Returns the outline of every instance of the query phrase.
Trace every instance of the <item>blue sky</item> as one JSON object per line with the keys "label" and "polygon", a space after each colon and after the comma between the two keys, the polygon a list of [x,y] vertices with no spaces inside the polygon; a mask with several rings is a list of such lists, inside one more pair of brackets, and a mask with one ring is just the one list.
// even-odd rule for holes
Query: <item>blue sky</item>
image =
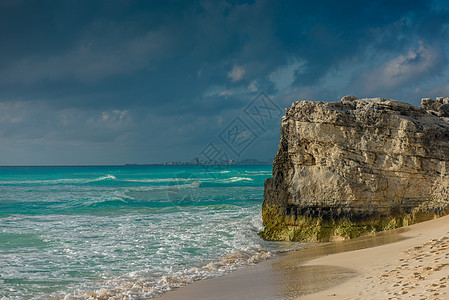
{"label": "blue sky", "polygon": [[[274,157],[279,140],[280,117],[272,115],[262,129],[244,110],[263,92],[282,110],[298,100],[338,101],[344,95],[352,94],[360,97],[386,97],[418,105],[422,97],[449,96],[448,45],[449,8],[445,1],[134,1],[38,1],[0,0],[0,165],[117,164],[188,160],[199,155],[211,142],[231,159],[255,158],[266,160]],[[238,117],[254,137],[247,146],[237,151],[223,141],[223,134]]]}

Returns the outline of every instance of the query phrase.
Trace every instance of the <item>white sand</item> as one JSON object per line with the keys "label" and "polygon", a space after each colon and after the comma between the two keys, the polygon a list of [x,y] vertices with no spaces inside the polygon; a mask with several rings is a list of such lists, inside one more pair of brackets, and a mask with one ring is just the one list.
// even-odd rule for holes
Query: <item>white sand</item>
{"label": "white sand", "polygon": [[403,235],[409,238],[396,243],[360,250],[331,255],[308,261],[304,266],[312,266],[323,265],[349,268],[357,271],[360,275],[337,286],[318,293],[308,295],[300,298],[301,300],[312,299],[449,299],[449,215],[438,219],[413,225]]}

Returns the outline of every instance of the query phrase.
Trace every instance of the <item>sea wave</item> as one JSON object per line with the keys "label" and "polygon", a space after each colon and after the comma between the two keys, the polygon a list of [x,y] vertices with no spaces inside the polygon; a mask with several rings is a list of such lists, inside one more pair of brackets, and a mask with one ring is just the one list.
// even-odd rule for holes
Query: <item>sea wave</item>
{"label": "sea wave", "polygon": [[[159,183],[172,182],[176,182],[180,180],[181,179],[175,178],[161,178],[159,179],[122,179],[121,181],[127,182],[146,183]],[[188,179],[183,179],[186,180],[190,180]]]}
{"label": "sea wave", "polygon": [[201,181],[200,187],[216,187],[227,186],[231,184],[238,184],[254,182],[254,179],[247,177],[239,177],[235,176],[237,177],[233,177],[221,179],[216,179],[205,181]]}
{"label": "sea wave", "polygon": [[87,182],[95,182],[100,181],[111,180],[116,181],[117,179],[114,175],[108,174],[104,176],[102,176],[92,180],[88,180]]}
{"label": "sea wave", "polygon": [[246,174],[263,175],[268,174],[270,174],[271,176],[272,172],[270,169],[269,171],[261,170],[259,171],[245,171]]}
{"label": "sea wave", "polygon": [[[3,243],[3,251],[12,252],[10,256],[0,254],[0,265],[6,266],[0,280],[0,298],[17,299],[31,298],[42,299],[53,298],[57,299],[70,298],[88,299],[90,295],[120,295],[115,298],[140,298],[154,297],[168,290],[197,280],[219,276],[236,269],[272,256],[278,248],[260,239],[257,234],[262,228],[260,210],[263,191],[263,176],[245,171],[259,171],[259,167],[240,168],[231,166],[220,174],[211,174],[200,168],[134,168],[122,167],[50,168],[30,172],[21,170],[0,174],[0,200],[4,208],[0,214],[0,225],[5,233],[36,233],[37,237],[31,243]],[[14,242],[14,236],[6,237]]]}
{"label": "sea wave", "polygon": [[12,180],[0,181],[0,185],[25,185],[27,184],[40,185],[65,184],[70,184],[85,183],[89,181],[85,179],[44,179],[42,180],[16,180],[18,181]]}
{"label": "sea wave", "polygon": [[0,185],[24,185],[28,184],[37,185],[48,185],[71,184],[84,184],[93,182],[104,181],[116,181],[118,180],[114,175],[108,174],[93,179],[89,178],[64,178],[52,179],[30,180],[12,180],[0,181]]}
{"label": "sea wave", "polygon": [[259,262],[275,256],[272,252],[265,249],[242,249],[244,250],[235,251],[214,262],[210,262],[202,267],[195,267],[181,270],[171,273],[163,275],[150,275],[144,276],[130,272],[126,278],[118,278],[104,282],[103,287],[97,290],[91,291],[83,291],[65,296],[64,300],[87,299],[115,299],[128,298],[137,299],[154,298],[174,288],[185,286],[196,281],[222,276],[230,272]]}
{"label": "sea wave", "polygon": [[219,180],[219,182],[228,183],[232,183],[242,181],[255,181],[251,178],[247,177],[232,177],[230,178]]}
{"label": "sea wave", "polygon": [[[103,182],[142,183],[163,183],[168,184],[165,186],[186,186],[190,184],[197,185],[203,183],[234,183],[244,181],[254,181],[254,179],[249,177],[235,176],[227,178],[204,178],[188,177],[184,178],[182,177],[164,178],[148,179],[150,178],[136,179],[117,178],[115,175],[109,174],[103,175],[94,178],[63,178],[53,179],[31,180],[24,180],[16,181],[12,180],[0,181],[0,185],[24,185],[28,184],[37,185],[56,185],[65,184],[69,185],[84,184],[95,184]],[[231,172],[229,171],[221,171],[224,172]]]}

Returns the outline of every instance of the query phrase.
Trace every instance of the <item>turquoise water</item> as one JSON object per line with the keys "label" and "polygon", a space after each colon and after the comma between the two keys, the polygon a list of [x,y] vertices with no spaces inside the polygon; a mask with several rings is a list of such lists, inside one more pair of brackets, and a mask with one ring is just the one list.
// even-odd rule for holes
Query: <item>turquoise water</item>
{"label": "turquoise water", "polygon": [[279,245],[263,241],[256,234],[262,229],[260,213],[263,196],[263,181],[271,175],[271,166],[232,166],[206,170],[202,167],[124,166],[117,167],[0,167],[0,298],[15,299],[31,299],[66,298],[83,299],[101,297],[107,298],[128,296],[135,299],[153,297],[173,288],[201,279],[219,276],[241,267],[270,257]]}

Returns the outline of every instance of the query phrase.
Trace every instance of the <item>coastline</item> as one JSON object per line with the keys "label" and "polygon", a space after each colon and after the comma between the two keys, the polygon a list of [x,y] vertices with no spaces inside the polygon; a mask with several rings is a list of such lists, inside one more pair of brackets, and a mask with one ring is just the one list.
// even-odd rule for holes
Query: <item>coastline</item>
{"label": "coastline", "polygon": [[349,267],[360,275],[338,286],[301,298],[302,300],[311,299],[422,299],[447,299],[449,294],[449,215],[413,225],[402,235],[407,238],[399,242],[378,247],[343,253],[308,261],[305,266],[320,266],[329,265],[342,268]]}
{"label": "coastline", "polygon": [[297,299],[388,299],[414,298],[419,299],[442,299],[449,294],[449,276],[445,275],[449,267],[449,243],[449,215],[440,218],[397,229],[343,241],[317,244],[295,252],[286,253],[281,257],[265,261],[253,266],[233,272],[222,277],[200,281],[164,294],[159,299]]}

